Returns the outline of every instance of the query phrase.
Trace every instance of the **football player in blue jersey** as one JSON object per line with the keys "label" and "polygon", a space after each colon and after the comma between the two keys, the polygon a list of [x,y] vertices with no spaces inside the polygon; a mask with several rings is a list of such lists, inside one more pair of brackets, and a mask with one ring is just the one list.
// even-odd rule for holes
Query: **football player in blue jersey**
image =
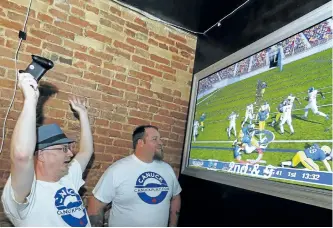
{"label": "football player in blue jersey", "polygon": [[284,167],[286,166],[294,168],[301,163],[306,169],[315,171],[319,171],[319,166],[313,161],[322,161],[326,167],[327,171],[332,172],[331,166],[328,162],[331,151],[331,149],[329,146],[325,145],[321,147],[317,144],[313,144],[313,145],[303,151],[301,151],[297,152],[294,156],[291,161],[285,161],[281,163],[281,166]]}

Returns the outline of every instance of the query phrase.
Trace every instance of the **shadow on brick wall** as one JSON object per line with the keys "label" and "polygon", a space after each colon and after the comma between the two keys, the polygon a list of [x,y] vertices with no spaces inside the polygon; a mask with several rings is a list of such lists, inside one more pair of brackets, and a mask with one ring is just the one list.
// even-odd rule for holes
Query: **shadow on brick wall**
{"label": "shadow on brick wall", "polygon": [[48,99],[49,99],[57,93],[58,93],[58,88],[50,83],[46,82],[40,82],[39,85],[39,90],[40,94],[37,106],[37,110],[36,123],[37,127],[43,124],[45,118],[44,111],[44,106]]}

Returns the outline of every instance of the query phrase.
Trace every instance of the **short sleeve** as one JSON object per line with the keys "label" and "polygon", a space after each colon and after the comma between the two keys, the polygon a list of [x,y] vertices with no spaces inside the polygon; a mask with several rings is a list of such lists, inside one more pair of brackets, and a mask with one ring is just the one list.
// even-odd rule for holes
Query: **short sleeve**
{"label": "short sleeve", "polygon": [[4,209],[4,211],[9,218],[13,218],[17,220],[21,220],[25,219],[29,212],[35,198],[36,184],[36,176],[34,175],[32,186],[30,193],[26,198],[26,202],[22,203],[17,202],[15,198],[14,191],[11,185],[11,177],[10,175],[3,190],[3,193],[1,199]]}
{"label": "short sleeve", "polygon": [[169,166],[171,174],[173,178],[173,182],[172,191],[173,196],[175,196],[179,194],[181,194],[179,193],[183,190],[182,189],[179,183],[178,178],[177,178],[175,173],[171,166]]}
{"label": "short sleeve", "polygon": [[115,171],[113,166],[110,166],[103,174],[95,187],[92,192],[95,198],[102,202],[107,204],[111,202],[114,199],[115,195],[115,186],[114,182]]}
{"label": "short sleeve", "polygon": [[73,183],[76,190],[76,191],[80,191],[79,190],[84,183],[85,183],[83,179],[82,178],[82,170],[81,166],[77,160],[75,159],[73,159],[70,165],[68,173],[68,179],[69,177],[72,183]]}

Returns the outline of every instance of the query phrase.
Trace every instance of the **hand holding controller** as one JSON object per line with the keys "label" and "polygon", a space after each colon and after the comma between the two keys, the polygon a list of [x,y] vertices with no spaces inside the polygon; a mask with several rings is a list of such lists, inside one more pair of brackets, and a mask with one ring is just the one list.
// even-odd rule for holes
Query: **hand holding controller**
{"label": "hand holding controller", "polygon": [[25,71],[21,70],[20,69],[19,73],[29,73],[34,77],[37,82],[41,79],[44,74],[54,66],[53,62],[50,60],[40,56],[32,55],[32,61],[26,69]]}

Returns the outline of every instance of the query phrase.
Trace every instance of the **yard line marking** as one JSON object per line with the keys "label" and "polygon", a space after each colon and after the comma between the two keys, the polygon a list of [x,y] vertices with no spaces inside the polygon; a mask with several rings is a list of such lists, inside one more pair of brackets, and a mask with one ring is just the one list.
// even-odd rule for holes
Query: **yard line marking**
{"label": "yard line marking", "polygon": [[[300,143],[305,142],[303,143],[310,142],[329,142],[333,143],[333,140],[275,140],[269,143],[271,143]],[[232,143],[235,141],[196,141],[192,141],[192,143]]]}

